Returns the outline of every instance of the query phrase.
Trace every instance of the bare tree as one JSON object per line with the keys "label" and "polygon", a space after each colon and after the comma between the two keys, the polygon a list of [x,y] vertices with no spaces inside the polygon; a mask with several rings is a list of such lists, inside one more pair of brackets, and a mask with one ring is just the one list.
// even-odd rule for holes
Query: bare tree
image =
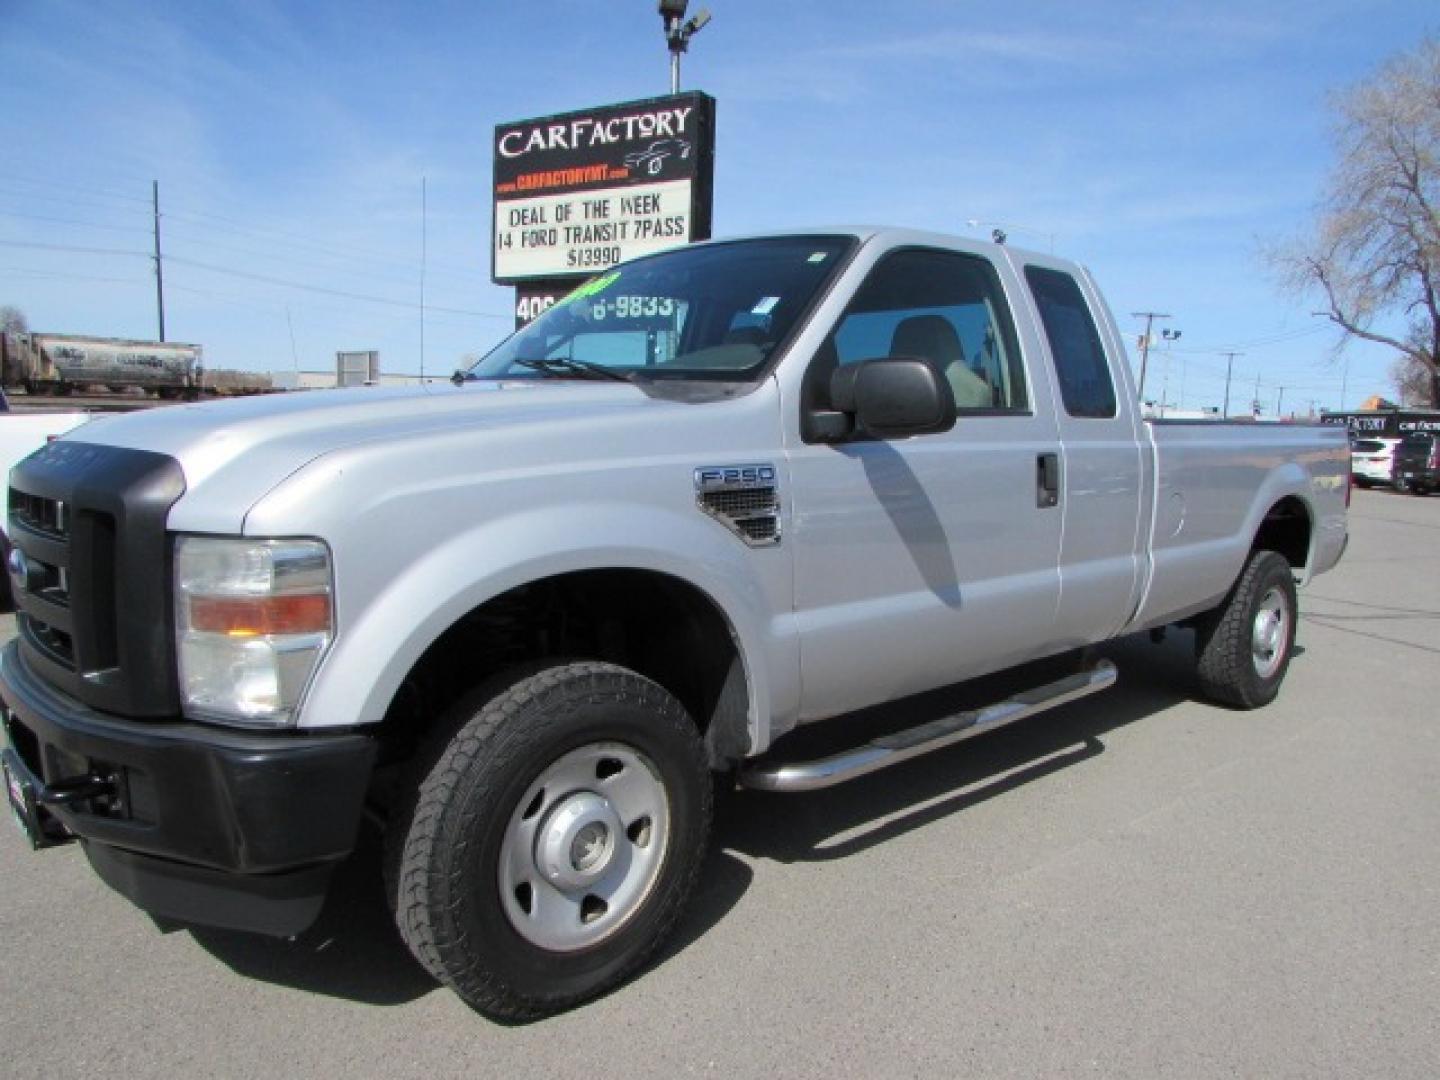
{"label": "bare tree", "polygon": [[[1426,380],[1421,403],[1440,407],[1440,210],[1440,39],[1427,38],[1413,51],[1394,58],[1370,78],[1334,98],[1336,160],[1311,237],[1271,253],[1289,287],[1301,292],[1319,291],[1329,319],[1345,332],[1338,348],[1353,337],[1375,342],[1399,351],[1402,368],[1415,370]],[[1404,329],[1393,333],[1380,321],[1388,316],[1402,320]]]}
{"label": "bare tree", "polygon": [[1390,379],[1396,391],[1397,399],[1403,406],[1428,406],[1431,402],[1432,374],[1414,358],[1407,355],[1402,355],[1396,359],[1389,369]]}
{"label": "bare tree", "polygon": [[28,322],[22,310],[12,305],[0,306],[0,333],[10,334],[15,333],[28,333]]}

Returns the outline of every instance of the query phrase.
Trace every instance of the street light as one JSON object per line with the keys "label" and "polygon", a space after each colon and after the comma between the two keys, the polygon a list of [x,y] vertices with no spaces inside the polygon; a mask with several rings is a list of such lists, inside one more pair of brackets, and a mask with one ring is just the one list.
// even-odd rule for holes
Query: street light
{"label": "street light", "polygon": [[[1165,377],[1162,387],[1160,411],[1162,417],[1167,406],[1168,392],[1168,381],[1170,369],[1170,351],[1166,349],[1166,364]],[[1173,343],[1181,338],[1183,331],[1166,328],[1162,330],[1162,340]],[[1182,365],[1181,396],[1181,406],[1183,409],[1184,385],[1184,371]]]}
{"label": "street light", "polygon": [[712,17],[708,9],[703,8],[689,20],[683,21],[689,0],[659,0],[658,12],[662,19],[668,48],[670,54],[671,94],[678,94],[680,79],[680,55],[687,51],[690,37],[708,24]]}

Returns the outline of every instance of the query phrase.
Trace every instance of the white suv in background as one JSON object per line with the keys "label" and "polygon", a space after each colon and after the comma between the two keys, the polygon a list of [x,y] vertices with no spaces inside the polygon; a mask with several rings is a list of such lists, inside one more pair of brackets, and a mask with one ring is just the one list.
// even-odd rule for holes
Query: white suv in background
{"label": "white suv in background", "polygon": [[1401,440],[1392,436],[1360,437],[1353,441],[1351,447],[1351,469],[1355,484],[1362,487],[1369,487],[1376,483],[1389,484],[1393,481],[1394,454]]}

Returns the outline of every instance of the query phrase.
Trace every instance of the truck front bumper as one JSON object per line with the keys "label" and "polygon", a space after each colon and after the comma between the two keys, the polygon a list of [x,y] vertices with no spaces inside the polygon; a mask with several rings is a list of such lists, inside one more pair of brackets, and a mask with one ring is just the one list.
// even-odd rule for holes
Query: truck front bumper
{"label": "truck front bumper", "polygon": [[96,711],[61,693],[31,672],[12,641],[0,654],[0,697],[7,748],[4,755],[11,806],[36,847],[78,838],[93,868],[107,883],[153,915],[184,922],[286,936],[305,930],[320,910],[333,868],[354,848],[375,751],[373,738],[352,734],[248,733],[183,722],[137,722]]}

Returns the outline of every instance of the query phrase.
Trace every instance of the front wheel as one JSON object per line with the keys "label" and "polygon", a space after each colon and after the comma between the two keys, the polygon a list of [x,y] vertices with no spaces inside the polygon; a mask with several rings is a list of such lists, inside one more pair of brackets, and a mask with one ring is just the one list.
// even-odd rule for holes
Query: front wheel
{"label": "front wheel", "polygon": [[401,935],[422,964],[474,1008],[499,1020],[531,1020],[589,1000],[622,981],[648,959],[670,932],[692,893],[704,855],[712,809],[712,786],[699,733],[684,709],[663,687],[614,664],[560,663],[503,682],[459,706],[469,715],[421,783],[413,802],[394,824],[392,885]]}
{"label": "front wheel", "polygon": [[1287,670],[1295,639],[1298,610],[1293,573],[1288,561],[1272,550],[1253,551],[1240,576],[1224,601],[1197,624],[1197,670],[1204,693],[1214,701],[1244,709],[1257,708],[1275,699]]}

